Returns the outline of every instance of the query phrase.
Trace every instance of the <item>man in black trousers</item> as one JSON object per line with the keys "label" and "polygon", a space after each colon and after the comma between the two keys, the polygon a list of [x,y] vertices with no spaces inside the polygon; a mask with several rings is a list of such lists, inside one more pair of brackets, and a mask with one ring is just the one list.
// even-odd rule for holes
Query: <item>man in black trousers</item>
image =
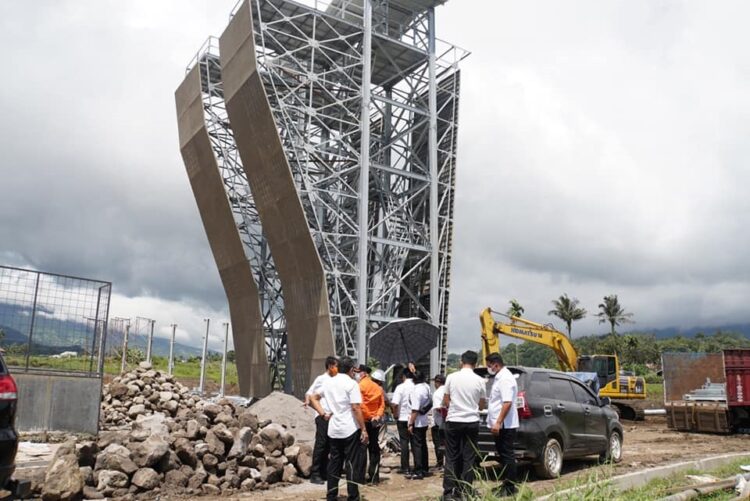
{"label": "man in black trousers", "polygon": [[443,499],[451,500],[469,497],[473,494],[474,469],[476,457],[480,410],[486,406],[486,384],[483,378],[474,373],[478,358],[477,352],[467,351],[461,355],[462,369],[447,377],[445,388],[444,406],[448,408],[445,426],[446,456],[443,484]]}
{"label": "man in black trousers", "polygon": [[414,480],[421,480],[429,474],[428,467],[428,454],[426,436],[428,425],[428,414],[432,406],[430,389],[426,382],[425,374],[417,370],[414,374],[414,386],[411,393],[410,400],[410,406],[411,412],[408,429],[410,436],[412,449],[414,460],[414,473],[406,478]]}
{"label": "man in black trousers", "polygon": [[[328,468],[327,491],[327,501],[335,501],[338,497],[338,485],[345,466],[347,473],[347,500],[352,501],[360,501],[359,485],[364,484],[365,476],[365,453],[368,440],[364,419],[360,408],[362,401],[360,389],[354,378],[354,361],[348,357],[343,357],[339,363],[341,372],[323,384],[322,388],[314,393],[311,398],[311,404],[321,417],[328,422],[328,435],[330,442],[331,456]],[[322,399],[326,399],[328,410],[324,409],[321,404]]]}
{"label": "man in black trousers", "polygon": [[408,428],[409,420],[411,416],[410,395],[415,386],[413,381],[414,375],[409,367],[405,367],[402,372],[401,377],[401,383],[396,387],[391,400],[392,413],[397,422],[397,428],[399,436],[401,452],[401,458],[400,467],[396,472],[409,476],[413,473],[409,467],[409,461],[411,438]]}
{"label": "man in black trousers", "polygon": [[494,379],[489,398],[488,406],[487,425],[494,437],[496,450],[503,469],[503,485],[497,490],[498,494],[505,496],[512,496],[516,494],[518,481],[516,461],[514,451],[514,444],[519,423],[519,418],[516,406],[516,400],[518,393],[517,383],[515,377],[505,365],[499,353],[492,353],[487,356],[485,362],[489,373]]}
{"label": "man in black trousers", "polygon": [[[313,450],[312,463],[310,482],[316,484],[324,484],[327,477],[327,467],[329,458],[330,448],[328,436],[328,421],[319,415],[315,417],[316,430],[315,441]],[[325,361],[325,372],[316,378],[306,393],[304,406],[308,406],[311,402],[311,397],[322,388],[323,384],[331,379],[337,374],[338,366],[338,360],[332,356],[328,356]],[[328,406],[324,399],[320,401],[323,408],[328,413]]]}

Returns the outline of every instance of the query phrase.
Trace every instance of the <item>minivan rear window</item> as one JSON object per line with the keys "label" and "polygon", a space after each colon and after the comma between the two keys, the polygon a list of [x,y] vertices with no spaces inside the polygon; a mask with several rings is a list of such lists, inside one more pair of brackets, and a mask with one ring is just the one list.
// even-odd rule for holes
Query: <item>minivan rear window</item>
{"label": "minivan rear window", "polygon": [[562,378],[550,377],[550,390],[554,399],[572,402],[576,402],[576,400],[570,381]]}
{"label": "minivan rear window", "polygon": [[550,392],[549,381],[549,374],[545,372],[535,372],[531,374],[531,383],[528,392],[530,397],[543,398],[552,398],[552,393]]}

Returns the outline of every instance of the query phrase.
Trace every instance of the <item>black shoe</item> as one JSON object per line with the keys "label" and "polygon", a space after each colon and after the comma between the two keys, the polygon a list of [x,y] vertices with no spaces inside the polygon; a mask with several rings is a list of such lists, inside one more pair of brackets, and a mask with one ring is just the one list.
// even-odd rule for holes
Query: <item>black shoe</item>
{"label": "black shoe", "polygon": [[319,485],[325,484],[325,482],[320,476],[314,475],[316,476],[311,476],[310,481],[310,483],[314,484]]}
{"label": "black shoe", "polygon": [[424,475],[422,472],[416,472],[412,474],[407,476],[406,478],[410,480],[423,480],[425,476]]}

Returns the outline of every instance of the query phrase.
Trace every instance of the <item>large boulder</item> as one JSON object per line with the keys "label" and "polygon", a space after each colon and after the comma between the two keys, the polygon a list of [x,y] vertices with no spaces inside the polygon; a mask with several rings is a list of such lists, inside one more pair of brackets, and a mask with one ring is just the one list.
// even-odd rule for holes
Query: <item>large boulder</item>
{"label": "large boulder", "polygon": [[253,413],[246,410],[239,415],[239,427],[248,427],[254,432],[258,431],[259,425],[259,420],[257,416]]}
{"label": "large boulder", "polygon": [[79,498],[83,490],[85,483],[79,467],[77,458],[74,451],[72,454],[63,455],[54,459],[46,472],[42,489],[42,499],[45,501],[71,501]]}
{"label": "large boulder", "polygon": [[130,451],[125,447],[121,445],[113,443],[106,447],[97,457],[95,465],[95,470],[114,470],[119,471],[127,475],[131,475],[139,468],[131,459]]}
{"label": "large boulder", "polygon": [[282,435],[279,430],[274,427],[268,426],[260,431],[260,438],[262,443],[268,453],[271,453],[277,450],[283,450],[284,446]]}
{"label": "large boulder", "polygon": [[76,446],[78,461],[80,466],[88,466],[93,467],[96,459],[96,455],[99,450],[97,443],[92,441],[84,441]]}
{"label": "large boulder", "polygon": [[128,416],[131,418],[137,418],[137,416],[141,415],[146,413],[146,408],[144,404],[133,404],[128,411]]}
{"label": "large boulder", "polygon": [[224,410],[220,405],[214,404],[206,404],[203,408],[204,414],[212,421]]}
{"label": "large boulder", "polygon": [[127,475],[120,471],[112,470],[100,470],[98,473],[98,481],[97,490],[108,496],[112,495],[114,491],[121,488],[125,488],[129,486],[129,479]]}
{"label": "large boulder", "polygon": [[311,475],[312,461],[312,447],[307,444],[303,444],[299,446],[296,464],[298,470],[301,476],[307,478]]}
{"label": "large boulder", "polygon": [[140,467],[151,467],[157,465],[169,451],[169,446],[159,435],[151,435],[148,439],[134,446],[132,450],[132,457],[135,464]]}
{"label": "large boulder", "polygon": [[248,447],[253,435],[252,429],[248,427],[243,427],[237,431],[234,437],[233,444],[227,455],[228,458],[232,458],[243,457],[247,453]]}
{"label": "large boulder", "polygon": [[179,459],[182,463],[193,467],[196,465],[198,458],[194,447],[191,441],[185,438],[177,438],[173,444],[176,453]]}
{"label": "large boulder", "polygon": [[159,474],[154,470],[150,468],[141,468],[134,474],[131,483],[140,489],[145,490],[151,490],[158,486],[160,482]]}
{"label": "large boulder", "polygon": [[294,445],[284,449],[284,456],[286,456],[290,463],[295,464],[299,455],[300,451],[300,445]]}
{"label": "large boulder", "polygon": [[282,479],[283,482],[292,483],[300,483],[300,479],[297,475],[297,470],[292,464],[288,464],[283,468]]}
{"label": "large boulder", "polygon": [[206,434],[205,441],[208,446],[208,452],[217,456],[223,456],[225,453],[225,446],[224,442],[217,437],[213,430],[209,430]]}
{"label": "large boulder", "polygon": [[120,399],[128,394],[128,389],[127,385],[120,383],[111,383],[108,388],[108,393],[114,398]]}
{"label": "large boulder", "polygon": [[165,473],[165,484],[170,486],[181,487],[186,487],[188,482],[189,478],[186,474],[179,470],[173,470]]}
{"label": "large boulder", "polygon": [[261,481],[269,484],[279,482],[282,477],[282,470],[271,466],[266,466],[260,471],[261,477]]}
{"label": "large boulder", "polygon": [[153,435],[158,435],[165,438],[168,434],[170,432],[166,423],[167,419],[165,415],[158,412],[147,416],[143,415],[138,416],[132,426],[133,431],[143,430],[148,431],[148,436]]}
{"label": "large boulder", "polygon": [[227,427],[224,423],[220,423],[215,425],[211,430],[217,438],[226,444],[230,446],[232,445],[234,435]]}
{"label": "large boulder", "polygon": [[186,437],[190,439],[195,439],[199,436],[200,424],[196,420],[192,419],[187,421],[186,428]]}

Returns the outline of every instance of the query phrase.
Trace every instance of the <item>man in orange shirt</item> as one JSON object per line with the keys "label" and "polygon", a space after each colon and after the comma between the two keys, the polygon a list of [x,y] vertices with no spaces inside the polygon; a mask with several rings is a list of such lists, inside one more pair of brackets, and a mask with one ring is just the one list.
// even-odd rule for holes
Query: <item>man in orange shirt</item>
{"label": "man in orange shirt", "polygon": [[368,442],[368,454],[369,458],[368,475],[368,481],[375,484],[380,482],[379,473],[379,469],[381,453],[378,435],[383,422],[385,407],[385,397],[384,392],[381,386],[372,380],[370,376],[372,370],[368,367],[364,365],[360,365],[359,370],[359,385],[362,398],[361,408],[369,441]]}

